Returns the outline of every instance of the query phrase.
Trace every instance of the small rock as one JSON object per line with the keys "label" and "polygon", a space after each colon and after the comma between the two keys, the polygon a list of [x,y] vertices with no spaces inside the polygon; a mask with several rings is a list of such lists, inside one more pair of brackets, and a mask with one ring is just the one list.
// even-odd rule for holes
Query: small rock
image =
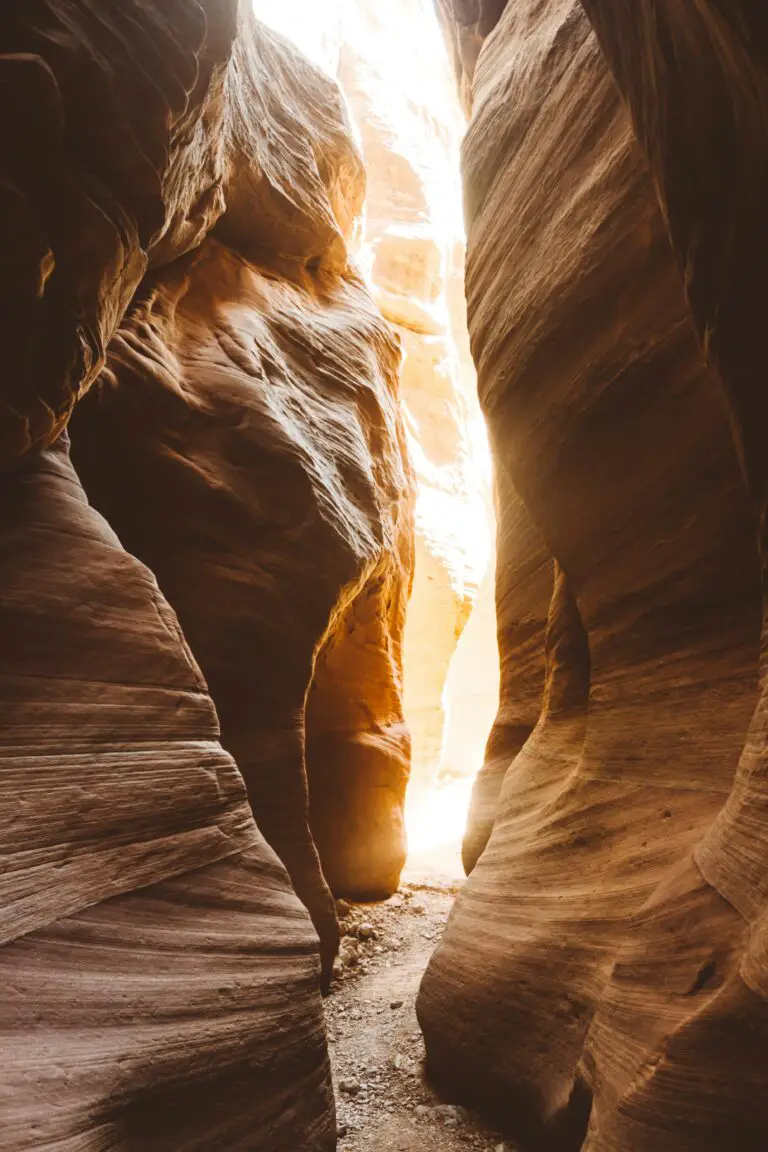
{"label": "small rock", "polygon": [[417,1105],[415,1109],[415,1115],[418,1117],[423,1118],[427,1116],[430,1110],[427,1106],[423,1105]]}
{"label": "small rock", "polygon": [[452,1105],[437,1105],[432,1110],[435,1117],[441,1119],[444,1125],[449,1126],[457,1126],[460,1122],[464,1122],[468,1117],[467,1109]]}
{"label": "small rock", "polygon": [[393,1067],[398,1071],[403,1069],[405,1062],[403,1055],[397,1052],[393,1058],[392,1063]]}
{"label": "small rock", "polygon": [[348,1129],[347,1125],[343,1124],[339,1124],[337,1127],[337,1138],[341,1138],[345,1137],[348,1133]]}
{"label": "small rock", "polygon": [[395,1010],[400,1008],[404,1005],[402,1000],[393,1000],[390,1004],[390,1009]]}
{"label": "small rock", "polygon": [[359,962],[359,952],[356,946],[345,941],[342,945],[339,955],[344,967],[355,967]]}
{"label": "small rock", "polygon": [[412,912],[418,915],[426,915],[426,909],[424,905],[420,902],[416,901],[411,901],[410,908]]}
{"label": "small rock", "polygon": [[357,1096],[361,1090],[361,1086],[359,1082],[353,1079],[343,1079],[339,1081],[339,1091],[350,1096]]}
{"label": "small rock", "polygon": [[375,928],[370,922],[366,922],[359,925],[357,932],[358,938],[362,940],[375,940],[377,937],[377,933]]}
{"label": "small rock", "polygon": [[334,959],[332,967],[332,976],[335,978],[340,978],[344,971],[344,963],[341,956],[337,955]]}

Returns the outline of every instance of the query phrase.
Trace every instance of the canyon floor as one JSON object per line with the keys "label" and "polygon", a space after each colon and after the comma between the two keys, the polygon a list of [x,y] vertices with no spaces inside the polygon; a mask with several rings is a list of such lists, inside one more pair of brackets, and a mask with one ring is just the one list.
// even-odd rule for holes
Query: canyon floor
{"label": "canyon floor", "polygon": [[493,1152],[515,1152],[515,1148],[473,1114],[438,1097],[427,1082],[424,1067],[424,1047],[415,1012],[415,1001],[421,977],[441,934],[459,885],[433,868],[412,863],[400,892],[384,903],[341,906],[344,936],[338,974],[325,1004],[337,1102],[340,1152],[456,1152],[471,1149]]}

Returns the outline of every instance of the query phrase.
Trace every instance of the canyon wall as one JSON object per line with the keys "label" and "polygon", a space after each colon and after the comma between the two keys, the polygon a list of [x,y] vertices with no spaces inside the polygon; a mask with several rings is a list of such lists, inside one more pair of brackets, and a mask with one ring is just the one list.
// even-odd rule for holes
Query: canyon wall
{"label": "canyon wall", "polygon": [[412,482],[397,394],[399,348],[347,255],[365,196],[364,170],[336,86],[255,21],[244,3],[32,0],[0,14],[2,309],[0,407],[0,685],[3,877],[0,964],[8,994],[1,1028],[8,1052],[0,1109],[0,1148],[58,1148],[331,1150],[336,1128],[320,995],[321,962],[327,979],[338,936],[332,900],[310,830],[304,747],[306,692],[316,682],[315,731],[331,741],[333,802],[311,812],[328,879],[343,888],[390,891],[404,859],[402,807],[410,749],[402,708],[402,630],[412,562]]}
{"label": "canyon wall", "polygon": [[89,505],[71,465],[65,431],[49,449],[27,456],[0,484],[0,694],[3,868],[0,964],[4,993],[0,1031],[5,1055],[0,1100],[0,1148],[7,1152],[58,1147],[153,1149],[208,1147],[254,1148],[253,1132],[264,1132],[262,1148],[315,1150],[335,1148],[333,1103],[318,980],[317,938],[281,864],[255,826],[239,770],[220,745],[217,716],[201,675],[152,574],[123,548],[104,520]]}
{"label": "canyon wall", "polygon": [[[416,547],[414,581],[405,630],[405,708],[412,737],[412,800],[418,791],[427,807],[431,790],[443,772],[472,775],[479,767],[498,692],[493,613],[492,556],[493,513],[485,431],[477,400],[475,374],[468,343],[463,285],[464,252],[458,146],[465,126],[431,0],[401,0],[383,5],[367,0],[335,0],[319,9],[303,0],[256,0],[256,13],[296,42],[341,83],[369,174],[360,256],[376,301],[397,334],[404,354],[399,383],[409,446],[416,473]],[[483,586],[483,600],[476,618],[471,615]],[[470,631],[457,657],[457,646],[466,626]],[[309,776],[314,773],[310,741]],[[445,726],[453,722],[450,744]]]}
{"label": "canyon wall", "polygon": [[[400,338],[403,349],[401,393],[417,480],[415,577],[405,636],[405,701],[413,736],[414,785],[428,787],[436,782],[445,757],[446,685],[451,662],[491,560],[489,543],[491,519],[478,425],[476,382],[468,346],[463,298],[463,249],[458,146],[465,126],[432,10],[421,0],[398,0],[382,9],[374,3],[352,3],[345,8],[337,74],[358,128],[369,175],[364,241],[375,298]],[[470,693],[472,675],[466,685],[456,685],[455,697]],[[464,771],[473,772],[479,765],[470,763]]]}
{"label": "canyon wall", "polygon": [[[455,1092],[500,1114],[525,1147],[647,1152],[764,1148],[768,1137],[762,1058],[766,1026],[762,918],[765,863],[763,824],[764,718],[757,700],[762,602],[756,523],[764,523],[764,429],[756,297],[766,226],[756,221],[766,172],[764,22],[739,4],[726,16],[716,4],[700,4],[686,17],[673,4],[585,2],[599,35],[575,0],[519,0],[507,5],[441,1],[448,45],[474,112],[463,156],[468,229],[467,300],[481,402],[489,422],[500,495],[499,631],[504,669],[522,634],[504,626],[523,622],[533,646],[521,650],[516,680],[503,671],[501,709],[485,775],[496,781],[477,800],[464,851],[472,871],[422,983],[418,1006],[432,1072]],[[540,628],[550,555],[557,561],[544,647]]]}
{"label": "canyon wall", "polygon": [[[242,111],[234,132],[242,154],[226,211],[211,237],[184,262],[176,261],[145,282],[111,348],[105,375],[79,408],[73,431],[76,464],[90,496],[131,550],[151,567],[175,609],[216,700],[225,745],[239,762],[259,826],[287,866],[297,891],[312,913],[330,966],[336,946],[335,914],[310,835],[304,733],[309,731],[310,765],[317,774],[311,818],[326,877],[339,895],[387,895],[396,888],[405,853],[402,812],[410,748],[402,710],[402,631],[411,570],[411,493],[397,393],[398,348],[346,255],[365,192],[364,166],[350,137],[338,88],[262,25],[248,52],[235,53],[231,102]],[[313,698],[304,712],[316,654],[323,645]]]}

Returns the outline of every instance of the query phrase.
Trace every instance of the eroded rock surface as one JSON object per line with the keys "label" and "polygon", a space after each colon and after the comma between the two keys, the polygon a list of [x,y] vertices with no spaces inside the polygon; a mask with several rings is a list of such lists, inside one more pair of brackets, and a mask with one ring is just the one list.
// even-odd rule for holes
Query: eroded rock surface
{"label": "eroded rock surface", "polygon": [[0,458],[6,463],[34,447],[50,443],[63,428],[80,392],[92,382],[102,365],[106,345],[149,264],[177,255],[199,241],[221,212],[224,168],[225,77],[237,20],[238,0],[172,0],[161,9],[139,1],[65,4],[58,0],[5,4],[0,19],[1,83],[0,146],[3,158],[0,220],[3,256],[0,343],[2,350],[3,399],[0,414]]}
{"label": "eroded rock surface", "polygon": [[[248,4],[39,2],[12,5],[0,15],[3,233],[4,364],[0,387],[0,700],[5,872],[2,903],[5,1065],[0,1140],[2,1148],[249,1149],[325,1152],[335,1147],[336,1127],[322,1014],[317,936],[282,862],[319,927],[327,975],[337,938],[335,914],[310,832],[304,760],[304,707],[317,651],[341,636],[342,670],[327,660],[320,679],[345,701],[354,670],[355,723],[365,769],[378,740],[375,780],[331,854],[377,830],[382,859],[365,862],[386,888],[396,883],[403,856],[402,807],[409,741],[403,722],[400,644],[412,557],[412,488],[397,398],[398,348],[347,256],[365,192],[362,167],[336,87],[253,21]],[[110,524],[90,505],[70,461],[66,423],[74,403],[101,372],[71,427],[91,494]]]}
{"label": "eroded rock surface", "polygon": [[[559,572],[549,617],[546,689],[541,716],[504,776],[492,830],[423,981],[418,1005],[432,1069],[455,1090],[500,1112],[530,1146],[641,1152],[764,1146],[768,1129],[756,1080],[765,1019],[756,930],[747,949],[748,920],[759,924],[764,856],[755,804],[762,768],[759,708],[742,755],[757,688],[761,601],[754,514],[741,470],[721,378],[704,361],[652,177],[605,56],[582,7],[571,0],[508,3],[473,67],[473,119],[464,150],[468,236],[467,290],[473,351],[497,465],[535,525],[528,561],[503,570],[508,620],[531,613],[543,544]],[[698,15],[683,27],[672,5],[625,5],[589,3],[630,100],[662,191],[700,335],[708,336],[722,374],[733,371],[727,391],[751,397],[746,368],[760,363],[738,314],[744,288],[729,259],[743,258],[749,244],[730,248],[735,216],[718,217],[725,160],[708,165],[727,115],[739,120],[745,170],[747,203],[756,203],[766,145],[757,125],[757,30],[748,50],[745,21],[712,13],[705,33]],[[763,432],[751,422],[738,446],[754,489]],[[709,58],[716,97],[703,85],[683,97],[677,74],[707,75],[698,40]],[[502,687],[502,709],[536,702],[521,688]],[[466,40],[466,5],[457,3],[449,37]],[[750,87],[727,70],[736,58],[749,62]],[[470,865],[484,843],[471,828],[466,847]],[[693,193],[683,167],[703,165]],[[735,408],[756,423],[763,407]],[[650,10],[665,10],[661,26],[654,25]],[[712,271],[726,267],[736,287]]]}
{"label": "eroded rock surface", "polygon": [[[595,1110],[587,1146],[591,1149],[764,1147],[768,1134],[764,1066],[758,1054],[765,1048],[768,1021],[765,937],[766,902],[765,743],[765,621],[763,617],[759,694],[729,798],[705,837],[653,895],[640,920],[634,941],[621,951],[590,1045],[598,1066],[609,1070],[605,1106]],[[768,151],[765,128],[768,105],[768,26],[762,13],[748,3],[702,4],[691,10],[677,10],[674,5],[641,3],[628,11],[615,4],[584,2],[629,108],[657,184],[700,341],[717,368],[730,408],[735,439],[756,514],[764,591],[768,413],[763,375],[764,300],[759,287],[768,246],[768,232],[762,207],[768,185]],[[671,51],[677,65],[673,71],[666,64]]]}
{"label": "eroded rock surface", "polygon": [[3,479],[0,507],[0,702],[3,872],[2,899],[3,1065],[0,1146],[10,1152],[83,1143],[94,1148],[254,1148],[254,1131],[266,1149],[334,1148],[335,1126],[318,982],[317,939],[281,865],[254,825],[240,771],[218,742],[218,721],[204,681],[152,574],[123,549],[112,531],[88,503],[70,463],[65,435]]}
{"label": "eroded rock surface", "polygon": [[[308,823],[304,709],[317,651],[326,644],[308,717],[318,778],[312,818],[328,878],[339,894],[387,895],[396,885],[405,854],[402,813],[410,750],[402,709],[401,638],[411,570],[411,486],[397,397],[398,347],[344,253],[364,192],[364,170],[346,127],[338,89],[279,38],[254,21],[250,52],[237,55],[238,91],[268,91],[272,75],[285,75],[286,113],[277,101],[264,114],[273,118],[270,132],[259,118],[238,124],[235,139],[251,159],[235,165],[234,222],[226,212],[216,232],[195,254],[148,279],[110,353],[107,374],[78,412],[75,434],[77,464],[90,495],[132,550],[150,565],[173,605],[211,688],[220,715],[223,741],[239,762],[259,826],[285,863],[323,938],[327,968],[338,938],[332,901],[319,867]],[[302,169],[306,202],[286,194]]]}

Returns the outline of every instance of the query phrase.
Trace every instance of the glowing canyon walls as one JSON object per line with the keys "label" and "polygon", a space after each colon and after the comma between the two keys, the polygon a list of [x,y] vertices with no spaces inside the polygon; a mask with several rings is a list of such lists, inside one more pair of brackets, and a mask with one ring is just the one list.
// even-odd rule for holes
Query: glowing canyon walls
{"label": "glowing canyon walls", "polygon": [[[475,374],[468,345],[463,285],[464,248],[458,148],[465,124],[439,28],[429,0],[401,0],[381,6],[369,0],[341,0],[318,9],[302,0],[256,0],[256,12],[297,42],[341,82],[367,167],[367,197],[360,256],[378,305],[399,336],[403,354],[399,386],[417,483],[415,576],[405,630],[405,706],[412,737],[412,794],[423,793],[426,817],[431,791],[442,772],[471,776],[477,771],[497,700],[498,681],[493,588],[493,514],[487,440],[477,402]],[[482,585],[483,595],[476,617],[472,615]],[[456,649],[465,627],[469,630],[463,646]]]}
{"label": "glowing canyon walls", "polygon": [[[0,19],[3,373],[0,382],[0,739],[3,874],[0,964],[6,996],[0,1029],[7,1049],[0,1114],[0,1148],[262,1149],[266,1152],[330,1152],[337,1139],[320,992],[339,938],[328,879],[344,888],[390,891],[404,859],[403,802],[410,747],[402,709],[402,635],[413,555],[413,483],[398,395],[399,349],[348,254],[366,194],[363,166],[337,87],[236,3],[26,0],[4,6]],[[311,832],[305,768],[305,700],[313,675],[319,688],[314,727],[346,747],[371,775],[351,794],[335,779],[337,806],[312,817],[328,870],[324,876]]]}
{"label": "glowing canyon walls", "polygon": [[[730,1147],[758,1152],[768,1140],[765,1085],[766,1008],[762,922],[768,859],[760,803],[765,760],[762,698],[757,708],[762,599],[756,525],[764,520],[765,423],[756,285],[765,248],[766,98],[767,26],[744,5],[644,3],[629,6],[610,0],[516,0],[507,4],[441,0],[446,36],[473,117],[462,156],[468,221],[467,297],[471,340],[496,465],[500,500],[499,626],[502,680],[498,749],[488,746],[494,784],[472,816],[465,848],[472,871],[422,983],[418,1007],[433,1073],[457,1093],[501,1114],[526,1147],[599,1152],[689,1152]],[[543,592],[553,589],[542,645]]]}

